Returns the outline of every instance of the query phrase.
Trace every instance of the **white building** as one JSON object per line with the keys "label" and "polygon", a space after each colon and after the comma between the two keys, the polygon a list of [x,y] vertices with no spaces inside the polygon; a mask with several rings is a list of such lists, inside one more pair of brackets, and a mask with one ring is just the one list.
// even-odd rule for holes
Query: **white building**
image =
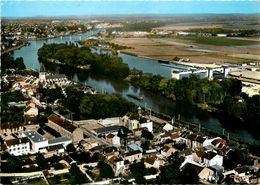
{"label": "white building", "polygon": [[32,146],[32,151],[37,153],[38,152],[45,152],[46,150],[47,145],[48,147],[48,140],[47,140],[44,138],[38,133],[34,131],[26,131],[28,132],[23,132],[22,135],[24,137],[28,137],[31,142]]}
{"label": "white building", "polygon": [[143,128],[147,128],[149,132],[153,133],[153,122],[149,120],[146,120],[148,121],[144,123],[140,123],[140,127]]}
{"label": "white building", "polygon": [[168,131],[166,132],[171,131],[173,130],[173,125],[172,125],[168,123],[167,122],[163,128],[163,130]]}
{"label": "white building", "polygon": [[21,155],[27,155],[30,151],[30,140],[26,137],[22,137],[24,138],[18,138],[7,140],[6,141],[7,151],[12,155],[18,156]]}
{"label": "white building", "polygon": [[97,121],[98,123],[104,126],[106,126],[119,125],[120,124],[120,120],[119,117],[113,117],[111,118],[101,119]]}
{"label": "white building", "polygon": [[140,123],[141,122],[135,119],[129,119],[129,117],[125,116],[122,118],[122,121],[125,127],[129,128],[128,129],[133,131],[135,129],[143,128],[147,128],[149,132],[152,132],[153,134],[153,122],[149,120],[144,119],[144,122]]}
{"label": "white building", "polygon": [[122,174],[125,172],[125,163],[123,158],[115,156],[114,156],[109,159],[109,163],[111,164],[113,169],[115,173],[115,176],[119,176],[117,175]]}
{"label": "white building", "polygon": [[216,153],[212,151],[209,152],[208,151],[204,157],[203,162],[206,166],[211,166],[215,165],[222,166],[223,164],[223,156],[219,155]]}
{"label": "white building", "polygon": [[70,138],[66,137],[59,137],[54,139],[48,140],[48,146],[50,146],[59,145],[60,144],[64,146],[62,147],[66,148],[67,145],[73,142],[72,141]]}

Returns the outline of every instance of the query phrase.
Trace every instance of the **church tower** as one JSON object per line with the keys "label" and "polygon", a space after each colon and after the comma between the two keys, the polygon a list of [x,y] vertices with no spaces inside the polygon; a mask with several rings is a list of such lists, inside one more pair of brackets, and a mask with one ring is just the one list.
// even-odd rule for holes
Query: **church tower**
{"label": "church tower", "polygon": [[41,83],[45,83],[46,81],[46,73],[44,65],[41,65],[39,75],[39,80]]}

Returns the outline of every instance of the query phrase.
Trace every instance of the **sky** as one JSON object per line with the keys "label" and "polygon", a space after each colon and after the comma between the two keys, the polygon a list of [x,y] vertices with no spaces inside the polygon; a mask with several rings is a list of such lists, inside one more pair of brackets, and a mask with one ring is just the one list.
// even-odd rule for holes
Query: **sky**
{"label": "sky", "polygon": [[208,14],[232,14],[236,13],[243,14],[260,14],[260,1],[248,0],[225,1],[221,0],[218,1],[214,0],[161,0],[132,0],[73,0],[25,0],[2,0],[1,5],[1,17],[23,17],[46,16],[71,16],[94,15],[120,15],[124,14],[128,15],[141,14]]}

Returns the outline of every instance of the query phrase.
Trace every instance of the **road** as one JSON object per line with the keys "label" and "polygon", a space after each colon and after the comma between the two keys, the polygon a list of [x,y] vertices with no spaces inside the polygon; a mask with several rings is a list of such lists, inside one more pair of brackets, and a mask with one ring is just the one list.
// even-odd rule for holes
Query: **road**
{"label": "road", "polygon": [[[0,171],[0,177],[28,177],[39,176],[43,176],[43,175],[42,171],[37,171],[33,172],[19,173],[1,173]],[[67,169],[62,169],[60,170],[49,170],[48,172],[53,174],[56,175],[67,173],[70,171]]]}
{"label": "road", "polygon": [[160,124],[163,124],[168,122],[168,121],[161,119],[157,117],[150,115],[152,116],[145,115],[144,117],[147,119],[152,120],[150,121],[156,122]]}
{"label": "road", "polygon": [[88,179],[92,182],[94,182],[94,181],[86,172],[86,168],[85,170],[84,165],[78,165],[78,166],[82,173],[84,173]]}

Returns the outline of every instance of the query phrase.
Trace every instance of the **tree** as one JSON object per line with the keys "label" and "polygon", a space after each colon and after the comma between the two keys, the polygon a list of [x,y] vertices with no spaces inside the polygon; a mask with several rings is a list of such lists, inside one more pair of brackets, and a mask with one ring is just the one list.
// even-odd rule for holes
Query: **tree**
{"label": "tree", "polygon": [[42,153],[37,153],[36,159],[36,163],[37,163],[39,169],[41,170],[48,169],[48,164],[44,157]]}
{"label": "tree", "polygon": [[112,178],[114,177],[114,173],[112,167],[103,161],[99,161],[98,166],[98,167],[100,171],[100,177],[103,178]]}
{"label": "tree", "polygon": [[72,153],[76,151],[76,149],[72,143],[71,143],[67,145],[66,150],[67,152]]}
{"label": "tree", "polygon": [[180,175],[181,177],[180,171],[180,167],[181,163],[178,152],[173,153],[168,159],[169,165],[165,166],[164,166],[159,170],[161,171],[157,179],[157,183],[162,184],[177,184],[181,183]]}
{"label": "tree", "polygon": [[81,172],[78,166],[74,163],[71,166],[71,167],[69,171],[71,175],[70,182],[72,184],[82,184],[88,182],[88,178],[87,180],[86,175]]}
{"label": "tree", "polygon": [[196,170],[192,167],[190,168],[185,168],[181,173],[180,180],[181,178],[181,183],[184,184],[197,184],[199,182],[199,178],[197,173]]}
{"label": "tree", "polygon": [[145,168],[144,162],[140,162],[132,164],[130,166],[131,175],[132,174],[138,184],[145,184],[146,182],[145,177],[144,179],[145,171],[146,171]]}
{"label": "tree", "polygon": [[152,133],[145,129],[143,130],[142,131],[141,137],[145,138],[147,140],[153,140],[154,137]]}

